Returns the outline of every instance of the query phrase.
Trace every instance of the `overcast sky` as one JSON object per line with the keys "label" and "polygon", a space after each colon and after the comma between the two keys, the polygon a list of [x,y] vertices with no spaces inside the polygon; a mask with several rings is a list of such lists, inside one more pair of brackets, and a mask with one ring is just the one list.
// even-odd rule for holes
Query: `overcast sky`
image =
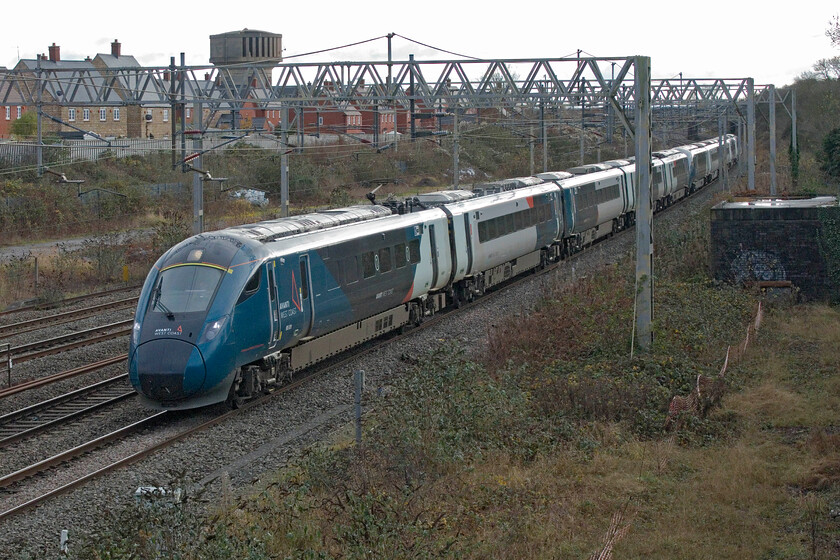
{"label": "overcast sky", "polygon": [[[184,51],[188,66],[209,65],[209,35],[249,28],[282,34],[285,57],[381,37],[391,32],[440,49],[483,59],[573,57],[579,48],[592,57],[650,56],[654,80],[678,76],[701,78],[754,78],[757,84],[787,85],[819,59],[840,55],[840,48],[833,49],[825,33],[832,16],[840,12],[840,3],[823,0],[805,0],[789,3],[706,0],[702,2],[620,2],[609,0],[590,2],[476,2],[427,0],[423,2],[339,2],[332,0],[301,2],[178,2],[154,0],[132,3],[80,0],[73,2],[49,0],[38,2],[9,2],[2,8],[3,31],[0,35],[0,66],[13,67],[20,58],[33,58],[54,43],[61,47],[61,60],[80,60],[110,51],[110,42],[120,40],[123,54],[132,55],[144,66],[164,66]],[[386,60],[388,42],[383,39],[338,51],[288,60],[297,62]],[[420,61],[458,58],[396,37],[393,41],[393,60],[406,60],[411,53]]]}

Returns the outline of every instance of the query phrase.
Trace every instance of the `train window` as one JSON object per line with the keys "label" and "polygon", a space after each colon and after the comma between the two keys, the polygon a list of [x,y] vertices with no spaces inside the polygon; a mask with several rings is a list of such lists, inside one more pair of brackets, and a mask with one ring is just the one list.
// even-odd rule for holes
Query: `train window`
{"label": "train window", "polygon": [[523,215],[522,211],[518,211],[520,212],[517,212],[513,215],[514,219],[514,227],[515,231],[518,231],[523,229]]}
{"label": "train window", "polygon": [[274,272],[273,268],[269,270],[268,275],[269,281],[269,285],[270,301],[274,301],[276,297],[276,288]]}
{"label": "train window", "polygon": [[483,243],[488,241],[487,223],[486,221],[478,222],[479,241]]}
{"label": "train window", "polygon": [[245,286],[243,290],[236,303],[237,305],[248,299],[258,291],[260,285],[261,275],[261,268],[258,268],[248,281]]}
{"label": "train window", "polygon": [[515,227],[514,218],[513,214],[508,214],[505,218],[505,234],[509,234],[515,232]]}
{"label": "train window", "polygon": [[419,240],[413,240],[408,243],[409,255],[409,262],[412,264],[416,264],[421,261],[420,250],[420,244]]}
{"label": "train window", "polygon": [[222,273],[219,269],[207,266],[189,265],[165,269],[162,271],[151,300],[151,310],[168,314],[206,311],[210,304],[216,289],[222,277]]}
{"label": "train window", "polygon": [[300,287],[301,299],[308,299],[309,285],[308,279],[306,261],[301,259],[300,263]]}
{"label": "train window", "polygon": [[386,247],[379,250],[378,259],[379,265],[379,269],[380,273],[385,273],[390,271],[392,267],[391,258],[391,247]]}
{"label": "train window", "polygon": [[496,239],[497,235],[497,226],[496,219],[492,219],[487,221],[487,234],[488,240]]}
{"label": "train window", "polygon": [[375,257],[374,252],[370,251],[362,254],[362,270],[364,278],[369,278],[375,275],[376,272],[377,264],[375,261]]}
{"label": "train window", "polygon": [[324,262],[329,273],[332,277],[337,285],[341,285],[342,281],[340,277],[341,269],[338,261],[330,259]]}
{"label": "train window", "polygon": [[359,278],[358,257],[354,255],[348,258],[342,260],[342,265],[343,263],[344,280],[346,284],[352,284],[358,282]]}
{"label": "train window", "polygon": [[394,249],[395,265],[396,268],[403,268],[406,264],[408,260],[408,252],[405,243],[401,243],[396,245]]}

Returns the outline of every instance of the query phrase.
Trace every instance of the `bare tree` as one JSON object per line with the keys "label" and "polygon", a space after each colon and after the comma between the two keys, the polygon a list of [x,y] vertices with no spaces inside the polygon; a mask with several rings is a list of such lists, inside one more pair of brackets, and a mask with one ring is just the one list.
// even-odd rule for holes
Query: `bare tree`
{"label": "bare tree", "polygon": [[814,63],[812,77],[825,80],[840,79],[840,56],[836,56],[828,59],[821,59]]}
{"label": "bare tree", "polygon": [[825,32],[825,35],[830,39],[832,46],[836,47],[840,47],[840,15],[835,14],[829,22],[829,26]]}

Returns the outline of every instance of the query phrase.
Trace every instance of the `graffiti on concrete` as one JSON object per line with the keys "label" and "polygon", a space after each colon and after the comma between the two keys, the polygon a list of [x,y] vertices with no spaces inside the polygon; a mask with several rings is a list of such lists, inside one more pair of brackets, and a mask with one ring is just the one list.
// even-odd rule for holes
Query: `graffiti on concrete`
{"label": "graffiti on concrete", "polygon": [[741,284],[754,281],[780,281],[787,280],[787,272],[783,264],[779,258],[772,253],[760,250],[741,250],[737,256],[731,263],[731,270],[736,283]]}

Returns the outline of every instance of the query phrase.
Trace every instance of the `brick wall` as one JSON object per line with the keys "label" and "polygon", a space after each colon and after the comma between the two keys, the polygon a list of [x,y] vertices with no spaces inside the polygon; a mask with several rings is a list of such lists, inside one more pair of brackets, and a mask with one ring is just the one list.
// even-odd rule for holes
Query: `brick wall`
{"label": "brick wall", "polygon": [[[791,281],[805,298],[815,300],[826,300],[836,294],[837,287],[830,284],[825,259],[821,253],[818,241],[821,229],[816,207],[751,207],[725,208],[722,203],[711,210],[711,256],[712,272],[715,279],[738,284],[754,281]],[[840,213],[840,207],[832,207],[827,210]]]}

